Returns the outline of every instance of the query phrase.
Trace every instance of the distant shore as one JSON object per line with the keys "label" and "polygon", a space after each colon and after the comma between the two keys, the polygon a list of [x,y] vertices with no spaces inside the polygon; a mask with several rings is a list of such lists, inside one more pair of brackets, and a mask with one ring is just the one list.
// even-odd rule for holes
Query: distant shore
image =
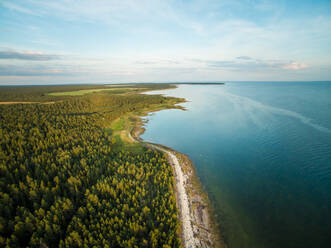
{"label": "distant shore", "polygon": [[183,82],[181,83],[169,83],[167,84],[174,85],[172,84],[177,85],[222,85],[226,84],[224,82],[222,83],[207,83],[209,82],[205,83],[193,83],[187,82]]}

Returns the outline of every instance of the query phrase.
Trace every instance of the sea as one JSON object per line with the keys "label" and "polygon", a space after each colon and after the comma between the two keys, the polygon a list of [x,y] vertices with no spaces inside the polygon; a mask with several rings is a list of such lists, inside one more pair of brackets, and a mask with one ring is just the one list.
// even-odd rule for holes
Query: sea
{"label": "sea", "polygon": [[146,117],[145,133],[141,136],[143,140],[164,145],[188,155],[193,162],[198,176],[212,203],[214,210],[214,218],[229,248],[306,248],[331,247],[331,82],[227,82],[223,85],[180,85],[175,89],[150,92],[149,94],[160,94],[177,97],[186,98],[188,102],[181,104],[187,111],[176,109],[158,111]]}

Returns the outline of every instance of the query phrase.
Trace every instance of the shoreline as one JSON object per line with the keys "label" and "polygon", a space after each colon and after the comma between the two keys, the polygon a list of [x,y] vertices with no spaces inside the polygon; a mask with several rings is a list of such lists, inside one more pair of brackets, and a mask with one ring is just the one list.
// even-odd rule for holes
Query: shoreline
{"label": "shoreline", "polygon": [[143,127],[143,120],[139,117],[137,117],[133,128],[127,133],[130,139],[135,142],[140,143],[150,149],[155,149],[165,154],[174,171],[175,185],[175,193],[177,206],[179,213],[179,217],[181,224],[181,234],[180,234],[184,248],[196,248],[201,247],[208,248],[210,247],[223,248],[227,247],[217,227],[215,222],[212,221],[213,211],[207,194],[203,189],[200,181],[195,172],[195,168],[192,162],[187,155],[183,154],[163,145],[146,142],[139,137],[146,130]]}
{"label": "shoreline", "polygon": [[207,247],[201,245],[193,230],[191,210],[190,203],[185,185],[186,185],[187,178],[182,169],[178,159],[174,153],[168,150],[157,145],[151,144],[147,145],[162,152],[166,154],[169,162],[172,166],[174,170],[175,180],[176,197],[181,223],[181,233],[183,245],[185,248],[196,247]]}

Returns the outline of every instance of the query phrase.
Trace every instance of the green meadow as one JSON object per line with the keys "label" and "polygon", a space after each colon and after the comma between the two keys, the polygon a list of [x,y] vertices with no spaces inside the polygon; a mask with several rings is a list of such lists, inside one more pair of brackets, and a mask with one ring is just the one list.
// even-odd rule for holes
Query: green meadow
{"label": "green meadow", "polygon": [[53,92],[48,94],[48,95],[55,96],[79,96],[88,94],[95,93],[103,91],[122,91],[119,93],[125,93],[131,91],[135,91],[138,89],[136,88],[131,88],[117,87],[115,88],[97,89],[88,89],[72,91],[64,92]]}

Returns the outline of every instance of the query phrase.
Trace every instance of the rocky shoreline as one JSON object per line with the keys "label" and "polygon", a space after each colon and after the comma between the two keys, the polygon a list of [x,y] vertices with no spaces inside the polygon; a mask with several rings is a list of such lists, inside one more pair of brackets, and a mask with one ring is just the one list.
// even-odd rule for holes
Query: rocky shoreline
{"label": "rocky shoreline", "polygon": [[155,149],[161,151],[167,156],[169,163],[173,166],[175,177],[176,200],[181,222],[181,236],[184,248],[196,248],[200,247],[207,248],[215,247],[220,248],[225,248],[227,247],[222,238],[215,223],[211,221],[212,211],[208,197],[206,193],[202,189],[201,183],[195,173],[194,166],[189,157],[170,148],[157,144],[145,142],[139,137],[145,130],[142,126],[142,121],[140,120],[136,123],[137,125],[132,130],[129,135],[131,139],[141,143],[151,149]]}

